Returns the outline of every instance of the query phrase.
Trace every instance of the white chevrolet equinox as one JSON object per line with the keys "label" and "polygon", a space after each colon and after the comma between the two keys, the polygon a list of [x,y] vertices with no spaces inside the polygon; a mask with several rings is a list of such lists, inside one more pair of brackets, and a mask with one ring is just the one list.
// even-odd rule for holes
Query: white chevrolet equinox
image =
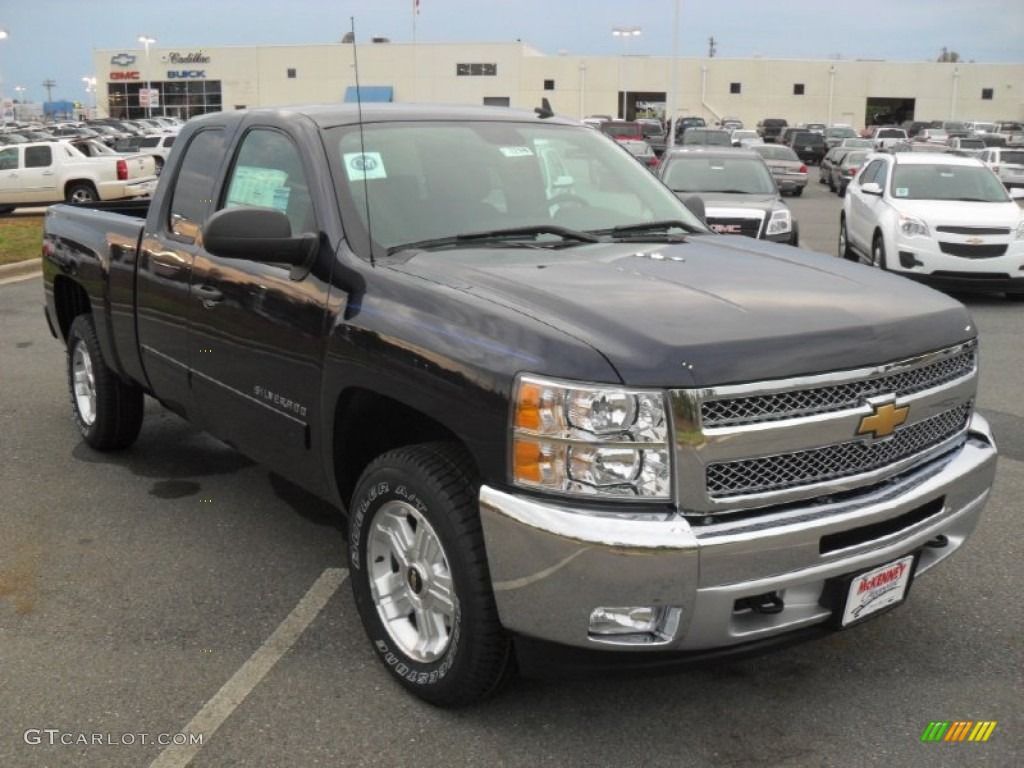
{"label": "white chevrolet equinox", "polygon": [[865,263],[947,290],[1002,291],[1010,298],[1024,301],[1024,214],[1016,200],[1024,197],[1024,190],[1006,190],[996,175],[979,160],[946,153],[878,153],[869,157],[847,191],[841,215],[838,248],[840,257]]}

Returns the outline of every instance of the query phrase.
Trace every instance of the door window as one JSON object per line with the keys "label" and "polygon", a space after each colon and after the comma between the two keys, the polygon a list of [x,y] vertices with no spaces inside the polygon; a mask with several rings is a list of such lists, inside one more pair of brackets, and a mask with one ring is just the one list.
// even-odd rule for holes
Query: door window
{"label": "door window", "polygon": [[18,148],[8,148],[6,149],[0,150],[0,171],[7,170],[16,170],[18,167]]}
{"label": "door window", "polygon": [[311,199],[299,151],[290,138],[277,130],[258,128],[250,131],[244,138],[230,174],[226,197],[221,207],[226,208],[243,205],[270,208],[286,214],[291,224],[292,233],[297,234],[315,229]]}
{"label": "door window", "polygon": [[25,168],[49,167],[53,161],[51,148],[48,146],[36,146],[25,148]]}
{"label": "door window", "polygon": [[225,131],[218,129],[209,129],[198,132],[187,146],[174,187],[170,206],[168,228],[173,234],[190,242],[194,241],[211,207],[214,183],[217,177],[217,171],[225,149]]}

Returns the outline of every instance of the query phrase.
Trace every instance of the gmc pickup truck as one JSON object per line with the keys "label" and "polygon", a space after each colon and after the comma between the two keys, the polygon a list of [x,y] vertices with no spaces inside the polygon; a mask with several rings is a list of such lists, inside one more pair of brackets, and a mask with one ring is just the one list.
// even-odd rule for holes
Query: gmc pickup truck
{"label": "gmc pickup truck", "polygon": [[517,669],[670,666],[721,655],[744,654],[853,626],[903,603],[913,581],[962,547],[977,523],[995,475],[996,449],[986,421],[974,411],[979,358],[975,325],[961,304],[929,288],[857,264],[772,243],[713,234],[666,186],[597,132],[551,112],[372,104],[241,111],[198,117],[181,130],[151,202],[49,208],[43,245],[46,318],[64,344],[75,431],[94,450],[126,449],[140,432],[146,395],[348,513],[347,557],[355,603],[375,654],[392,677],[437,706],[466,705],[498,690]]}

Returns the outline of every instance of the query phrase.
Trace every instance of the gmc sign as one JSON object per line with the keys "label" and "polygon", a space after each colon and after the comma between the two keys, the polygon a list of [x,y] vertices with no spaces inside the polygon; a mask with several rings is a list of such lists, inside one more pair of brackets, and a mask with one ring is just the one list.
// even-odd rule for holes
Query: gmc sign
{"label": "gmc sign", "polygon": [[109,79],[113,81],[134,80],[140,80],[140,73],[137,71],[115,71],[109,73]]}

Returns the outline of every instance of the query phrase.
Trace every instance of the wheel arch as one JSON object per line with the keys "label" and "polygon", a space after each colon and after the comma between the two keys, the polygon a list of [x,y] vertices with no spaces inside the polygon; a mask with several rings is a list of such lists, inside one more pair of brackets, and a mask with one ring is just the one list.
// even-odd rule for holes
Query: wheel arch
{"label": "wheel arch", "polygon": [[400,447],[429,442],[446,442],[460,445],[465,449],[479,475],[479,467],[468,445],[453,431],[438,420],[409,405],[377,392],[361,387],[352,387],[341,393],[337,399],[333,423],[331,459],[339,498],[347,508],[360,477],[367,466],[376,458],[386,452]]}
{"label": "wheel arch", "polygon": [[92,314],[92,306],[87,293],[83,286],[68,277],[58,274],[53,280],[53,291],[55,312],[59,331],[63,340],[67,341],[70,328],[75,318],[80,314]]}

